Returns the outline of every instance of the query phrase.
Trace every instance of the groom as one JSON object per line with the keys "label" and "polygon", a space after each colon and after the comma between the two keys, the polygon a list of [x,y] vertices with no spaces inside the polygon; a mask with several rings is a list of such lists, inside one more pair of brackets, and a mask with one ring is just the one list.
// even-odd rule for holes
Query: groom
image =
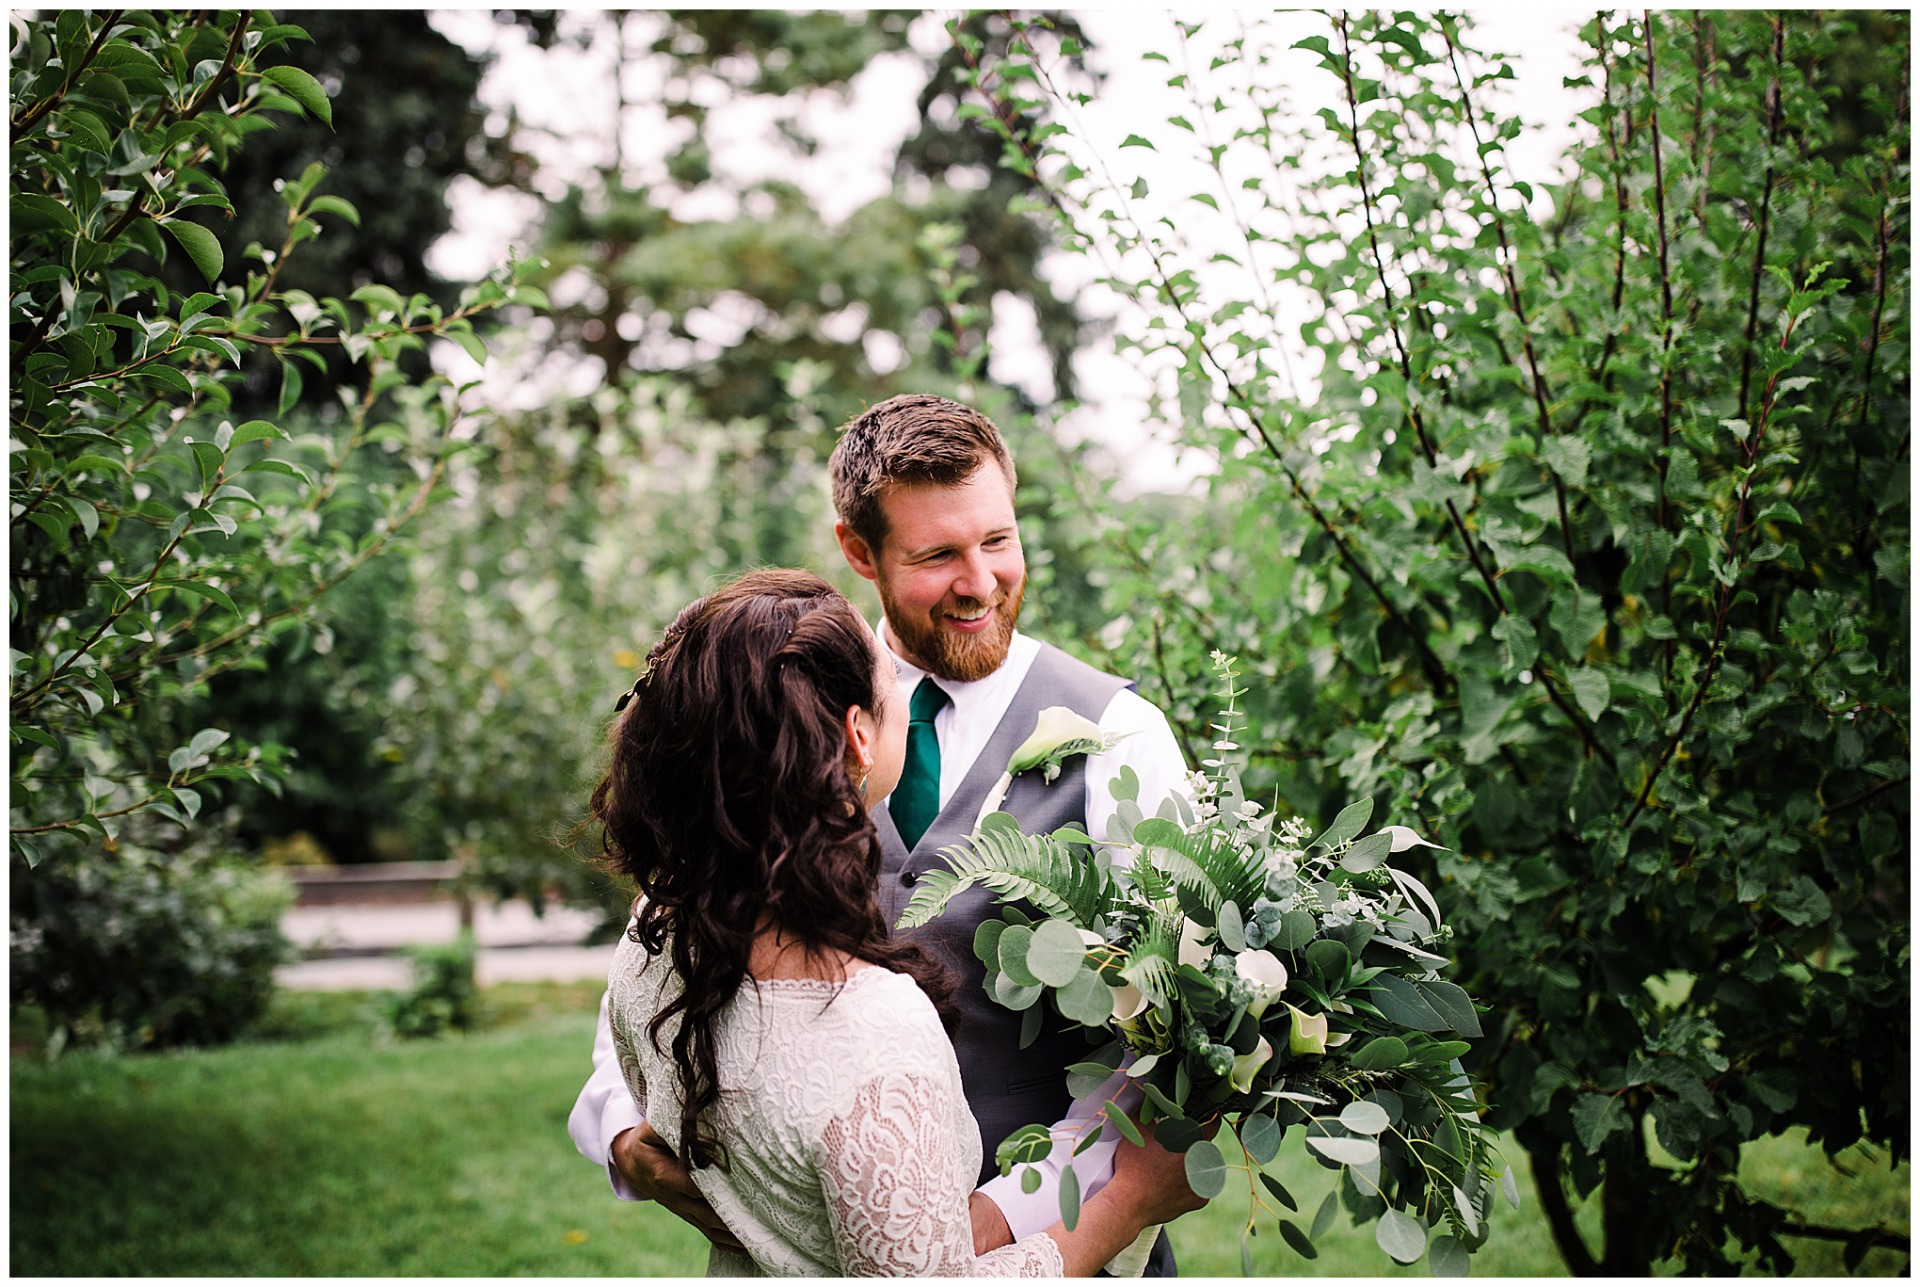
{"label": "groom", "polygon": [[[1027,575],[1014,515],[1014,462],[996,426],[972,407],[928,395],[903,395],[876,405],[847,425],[830,462],[838,541],[850,566],[877,587],[884,615],[879,637],[893,659],[910,716],[906,763],[900,784],[875,819],[883,852],[879,901],[896,920],[922,873],[945,868],[936,851],[965,837],[1014,750],[1032,733],[1041,708],[1063,705],[1122,738],[1111,751],[1070,759],[1050,786],[1031,773],[1018,776],[1001,804],[1031,834],[1074,824],[1103,839],[1116,805],[1109,785],[1124,766],[1139,778],[1138,799],[1150,810],[1171,790],[1184,790],[1186,765],[1163,714],[1122,681],[1016,631]],[[1058,1218],[1057,1178],[1068,1147],[1041,1165],[1041,1189],[1026,1194],[1018,1176],[1000,1177],[993,1160],[999,1140],[1027,1122],[1060,1122],[1070,1110],[1063,1068],[1087,1055],[1085,1039],[1050,1022],[1022,1049],[1022,1016],[995,1004],[983,990],[984,968],[971,950],[975,928],[998,911],[992,895],[978,888],[953,900],[941,917],[917,932],[960,974],[956,1051],[969,1106],[981,1126],[984,1171],[973,1201],[977,1253],[1047,1228]],[[719,1242],[733,1241],[649,1128],[626,1088],[615,1059],[603,1004],[593,1072],[568,1121],[581,1153],[606,1167],[616,1195],[630,1199],[654,1198]],[[1104,1180],[1114,1146],[1107,1142],[1073,1160],[1083,1181]],[[1171,1251],[1163,1234],[1146,1269],[1149,1275],[1173,1274]]]}

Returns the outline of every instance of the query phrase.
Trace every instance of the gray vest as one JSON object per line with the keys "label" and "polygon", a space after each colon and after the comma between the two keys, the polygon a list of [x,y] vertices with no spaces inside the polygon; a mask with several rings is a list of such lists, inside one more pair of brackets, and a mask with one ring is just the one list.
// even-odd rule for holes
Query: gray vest
{"label": "gray vest", "polygon": [[[998,1173],[993,1157],[1000,1142],[1022,1124],[1058,1122],[1071,1104],[1064,1077],[1064,1066],[1084,1059],[1091,1047],[1081,1029],[1071,1027],[1044,1001],[1040,1036],[1025,1050],[1018,1045],[1023,1015],[1000,1006],[984,992],[985,968],[971,949],[977,926],[998,916],[999,903],[993,894],[976,886],[955,898],[934,922],[908,933],[953,967],[959,981],[955,1000],[961,1016],[954,1040],[967,1101],[981,1129],[983,1166],[981,1182]],[[1015,749],[1032,733],[1041,708],[1061,704],[1096,722],[1118,690],[1133,686],[1044,644],[1004,717],[955,793],[910,853],[886,810],[874,814],[883,851],[878,900],[890,924],[898,920],[921,873],[947,868],[937,851],[963,839]],[[1030,834],[1107,821],[1086,819],[1086,758],[1070,758],[1054,782],[1046,785],[1038,772],[1017,775],[1001,806]]]}

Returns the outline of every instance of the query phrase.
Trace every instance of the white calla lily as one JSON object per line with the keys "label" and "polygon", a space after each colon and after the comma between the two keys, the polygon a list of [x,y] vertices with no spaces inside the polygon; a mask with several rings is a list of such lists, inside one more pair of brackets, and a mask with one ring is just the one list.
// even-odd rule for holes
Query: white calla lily
{"label": "white calla lily", "polygon": [[1211,949],[1201,941],[1210,931],[1191,920],[1183,920],[1177,956],[1178,964],[1204,968],[1212,955]]}
{"label": "white calla lily", "polygon": [[1288,974],[1284,964],[1270,952],[1262,948],[1241,953],[1235,959],[1236,972],[1253,987],[1253,996],[1247,1008],[1248,1013],[1258,1019],[1272,1002],[1282,995],[1288,983]]}
{"label": "white calla lily", "polygon": [[1050,706],[1039,711],[1034,731],[1013,753],[1004,772],[984,800],[975,820],[975,826],[1000,807],[1016,774],[1035,768],[1041,769],[1044,782],[1051,784],[1058,776],[1064,761],[1074,755],[1090,755],[1112,748],[1124,735],[1108,736],[1092,721],[1064,706]]}
{"label": "white calla lily", "polygon": [[1147,1008],[1148,1000],[1141,991],[1129,983],[1118,986],[1109,986],[1112,997],[1112,1015],[1115,1023],[1125,1023],[1137,1017]]}
{"label": "white calla lily", "polygon": [[[1017,773],[1039,766],[1059,752],[1066,754],[1087,753],[1104,745],[1105,736],[1098,725],[1064,706],[1046,707],[1039,713],[1033,733],[1015,750],[1008,763],[1008,773]],[[1065,749],[1079,743],[1089,743],[1087,751]]]}
{"label": "white calla lily", "polygon": [[1243,1094],[1250,1091],[1253,1079],[1259,1069],[1267,1063],[1274,1053],[1273,1047],[1266,1037],[1262,1035],[1254,1051],[1234,1059],[1230,1080],[1235,1089]]}

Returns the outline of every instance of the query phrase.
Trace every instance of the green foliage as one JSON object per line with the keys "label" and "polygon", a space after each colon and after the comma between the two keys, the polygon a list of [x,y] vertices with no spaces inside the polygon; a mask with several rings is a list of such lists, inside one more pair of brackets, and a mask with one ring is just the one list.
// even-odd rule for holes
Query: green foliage
{"label": "green foliage", "polygon": [[[233,211],[219,176],[246,139],[286,115],[329,118],[329,101],[309,75],[264,60],[301,31],[262,12],[86,14],[78,10],[14,18],[10,259],[11,389],[12,856],[16,862],[79,852],[139,820],[191,825],[222,778],[271,783],[281,766],[279,748],[187,722],[216,675],[264,665],[270,645],[302,630],[318,598],[388,546],[444,492],[446,463],[472,433],[462,389],[437,374],[411,383],[396,362],[441,337],[483,354],[471,319],[515,296],[511,283],[475,286],[453,310],[373,284],[336,299],[286,287],[280,272],[302,243],[359,222],[351,205],[317,190],[326,174],[318,163],[280,185],[279,240],[229,255],[195,217]],[[345,355],[356,379],[312,422],[281,421],[331,351]],[[246,353],[269,354],[280,396],[274,417],[230,419]],[[197,282],[191,294],[170,289],[156,274],[184,255]],[[399,467],[363,487],[352,481],[360,461],[385,453]]]}
{"label": "green foliage", "polygon": [[[1258,27],[1180,24],[1177,48],[1153,54],[1191,104],[1139,141],[1190,163],[1198,193],[1148,192],[1132,148],[1096,158],[1057,121],[1007,140],[1020,165],[1046,177],[1078,241],[1149,314],[1129,343],[1167,378],[1161,415],[1174,437],[1218,466],[1181,521],[1093,509],[1108,585],[1114,667],[1146,677],[1192,745],[1209,649],[1251,657],[1253,780],[1309,816],[1370,795],[1452,848],[1425,871],[1454,912],[1467,985],[1493,1008],[1476,1066],[1497,1125],[1515,1129],[1572,1270],[1638,1274],[1671,1253],[1692,1273],[1722,1271],[1746,1254],[1781,1272],[1802,1218],[1747,1197],[1742,1151],[1796,1126],[1832,1152],[1869,1139],[1902,1155],[1909,1135],[1909,315],[1907,18],[1872,14],[1879,39],[1859,40],[1853,14],[1718,12],[1589,23],[1578,137],[1556,184],[1516,174],[1505,148],[1524,128],[1500,98],[1513,67],[1445,15],[1343,13],[1288,51]],[[979,78],[996,102],[1040,89],[1057,108],[1072,102],[1047,56],[1022,46]],[[1564,1212],[1603,1184],[1604,1227],[1591,1243]],[[1281,69],[1319,108],[1295,114],[1274,87]]]}
{"label": "green foliage", "polygon": [[471,933],[463,932],[450,943],[425,945],[410,949],[414,977],[410,990],[390,996],[385,1010],[394,1032],[403,1037],[429,1037],[466,1029],[474,1025],[477,994],[475,979],[476,943]]}
{"label": "green foliage", "polygon": [[10,1001],[38,1007],[49,1023],[48,1049],[55,1054],[70,1043],[133,1049],[229,1041],[262,1015],[274,988],[273,970],[293,955],[278,925],[293,896],[291,886],[280,873],[256,869],[227,855],[191,854],[170,859],[129,845],[110,858],[88,853],[31,871],[15,862],[10,881]]}
{"label": "green foliage", "polygon": [[934,918],[957,894],[978,883],[1004,899],[1023,899],[1048,915],[1062,918],[1082,928],[1090,928],[1103,898],[1104,874],[1071,839],[1072,835],[1023,836],[1009,814],[994,814],[962,845],[940,850],[950,869],[926,872],[899,921],[902,928],[921,925]]}

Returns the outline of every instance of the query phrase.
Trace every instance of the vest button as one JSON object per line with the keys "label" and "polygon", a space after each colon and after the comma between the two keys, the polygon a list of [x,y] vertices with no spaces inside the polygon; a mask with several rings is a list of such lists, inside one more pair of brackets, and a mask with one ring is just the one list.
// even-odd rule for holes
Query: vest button
{"label": "vest button", "polygon": [[917,881],[917,875],[910,869],[903,871],[901,875],[901,882],[903,886],[910,887],[914,886]]}

